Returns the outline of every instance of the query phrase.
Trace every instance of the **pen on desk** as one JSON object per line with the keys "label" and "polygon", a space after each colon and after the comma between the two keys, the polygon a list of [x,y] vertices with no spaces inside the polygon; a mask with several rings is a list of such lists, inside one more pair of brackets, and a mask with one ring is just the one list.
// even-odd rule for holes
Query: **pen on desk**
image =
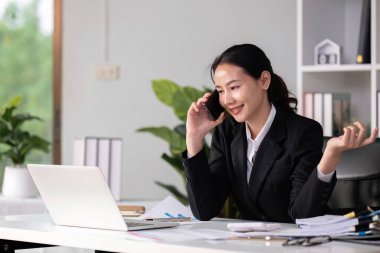
{"label": "pen on desk", "polygon": [[164,215],[170,218],[176,218],[174,216],[167,212],[163,213],[166,214]]}
{"label": "pen on desk", "polygon": [[145,220],[149,221],[153,221],[166,222],[183,222],[190,221],[191,219],[191,217],[185,217],[177,218],[173,217],[175,218],[148,218]]}
{"label": "pen on desk", "polygon": [[347,234],[345,235],[359,236],[363,236],[368,235],[373,233],[373,231],[369,230],[368,231],[352,232],[345,233]]}

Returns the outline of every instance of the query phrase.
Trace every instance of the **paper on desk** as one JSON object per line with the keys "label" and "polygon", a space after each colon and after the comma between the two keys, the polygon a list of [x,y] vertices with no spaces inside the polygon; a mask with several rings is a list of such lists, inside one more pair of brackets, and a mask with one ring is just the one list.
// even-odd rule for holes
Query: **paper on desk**
{"label": "paper on desk", "polygon": [[[336,236],[343,235],[348,232],[349,232],[351,227],[357,225],[357,219],[352,219],[342,218],[342,216],[325,215],[316,217],[304,219],[297,219],[296,224],[303,227],[296,227],[298,226],[281,228],[277,230],[269,232],[249,232],[244,234],[240,233],[237,237],[261,237],[265,236],[280,237],[293,237],[316,236]],[[322,224],[319,227],[318,224]]]}
{"label": "paper on desk", "polygon": [[231,238],[235,236],[234,232],[218,230],[214,229],[185,229],[178,228],[174,229],[168,229],[146,230],[139,231],[133,232],[147,238],[154,239],[158,241],[177,242],[185,241],[200,240],[221,240]]}
{"label": "paper on desk", "polygon": [[[143,215],[139,216],[139,219],[156,218],[168,218],[168,214],[176,218],[180,216],[190,217],[192,222],[193,221],[197,221],[196,219],[189,208],[185,206],[177,200],[170,196],[169,196],[157,204]],[[189,224],[189,222],[181,222],[181,224]]]}
{"label": "paper on desk", "polygon": [[359,224],[358,218],[348,218],[344,216],[332,215],[324,215],[320,216],[311,218],[300,219],[296,219],[296,222],[303,232],[304,233],[323,233],[326,235],[336,235],[343,234],[348,232],[352,232],[355,226]]}
{"label": "paper on desk", "polygon": [[244,238],[265,237],[269,236],[270,237],[296,237],[317,236],[336,236],[343,235],[347,232],[346,229],[326,230],[324,231],[320,230],[314,231],[306,230],[299,228],[285,228],[283,229],[279,229],[275,231],[267,232],[254,232],[238,233],[237,232],[236,237]]}
{"label": "paper on desk", "polygon": [[296,219],[296,224],[302,227],[312,227],[316,226],[318,227],[322,226],[327,225],[338,223],[349,220],[350,219],[346,217],[341,215],[322,215],[324,216],[311,217],[313,218]]}

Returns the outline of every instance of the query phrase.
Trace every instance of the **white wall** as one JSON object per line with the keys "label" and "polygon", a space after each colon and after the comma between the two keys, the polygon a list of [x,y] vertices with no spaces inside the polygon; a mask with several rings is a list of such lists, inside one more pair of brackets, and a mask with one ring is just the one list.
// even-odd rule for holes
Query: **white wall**
{"label": "white wall", "polygon": [[71,164],[73,139],[82,136],[103,136],[122,137],[124,141],[123,174],[123,197],[130,199],[160,199],[168,195],[166,191],[155,185],[154,181],[172,183],[184,189],[180,178],[172,168],[160,158],[162,152],[168,149],[166,143],[146,133],[136,133],[136,129],[145,126],[175,125],[179,122],[173,115],[171,110],[156,99],[151,89],[151,79],[168,78],[182,85],[192,85],[200,88],[205,85],[212,87],[209,75],[209,66],[215,57],[228,47],[237,43],[255,43],[263,49],[271,60],[275,71],[284,78],[290,88],[295,92],[296,82],[296,1],[290,0],[110,0],[109,61],[120,66],[122,75],[118,81],[97,81],[94,77],[94,65],[103,61],[103,0],[63,0],[63,87],[62,122],[63,164]]}

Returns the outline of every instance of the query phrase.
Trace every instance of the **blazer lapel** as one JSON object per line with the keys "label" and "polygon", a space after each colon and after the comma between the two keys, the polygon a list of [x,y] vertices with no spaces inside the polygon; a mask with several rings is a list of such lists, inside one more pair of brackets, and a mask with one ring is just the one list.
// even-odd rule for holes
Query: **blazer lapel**
{"label": "blazer lapel", "polygon": [[269,131],[260,146],[255,157],[255,161],[252,170],[251,176],[249,182],[249,191],[251,200],[255,203],[259,192],[261,187],[265,180],[265,179],[272,168],[275,161],[280,157],[283,152],[283,149],[280,143],[286,136],[286,114],[280,110],[277,110],[275,118]]}
{"label": "blazer lapel", "polygon": [[245,190],[245,191],[242,192],[246,192],[248,184],[247,185],[246,167],[247,139],[246,140],[245,128],[245,124],[238,124],[233,131],[233,135],[234,135],[233,139],[231,142],[231,149],[232,163],[235,171],[238,176],[239,183],[241,183],[241,184]]}

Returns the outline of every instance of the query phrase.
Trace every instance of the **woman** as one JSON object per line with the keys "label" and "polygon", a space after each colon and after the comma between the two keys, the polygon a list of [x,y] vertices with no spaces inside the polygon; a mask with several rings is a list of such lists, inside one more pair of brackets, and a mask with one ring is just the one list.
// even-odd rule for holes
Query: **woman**
{"label": "woman", "polygon": [[[234,46],[228,49],[213,62],[211,69],[211,75],[219,95],[219,102],[230,116],[223,112],[216,121],[211,121],[203,106],[211,94],[207,93],[191,105],[188,111],[186,124],[187,130],[186,138],[187,150],[183,155],[185,169],[188,179],[188,194],[192,212],[199,220],[208,220],[219,214],[228,195],[232,193],[239,209],[242,219],[284,222],[294,222],[296,218],[305,218],[324,214],[328,212],[327,202],[333,190],[336,180],[335,169],[342,152],[349,149],[360,147],[374,142],[377,135],[376,128],[368,139],[363,126],[359,121],[345,128],[342,136],[330,139],[322,157],[323,134],[321,126],[315,121],[296,114],[297,100],[293,97],[289,97],[289,92],[283,80],[273,72],[271,64],[263,51],[255,45],[245,44]],[[214,129],[209,160],[207,158],[203,147],[205,135]]]}

